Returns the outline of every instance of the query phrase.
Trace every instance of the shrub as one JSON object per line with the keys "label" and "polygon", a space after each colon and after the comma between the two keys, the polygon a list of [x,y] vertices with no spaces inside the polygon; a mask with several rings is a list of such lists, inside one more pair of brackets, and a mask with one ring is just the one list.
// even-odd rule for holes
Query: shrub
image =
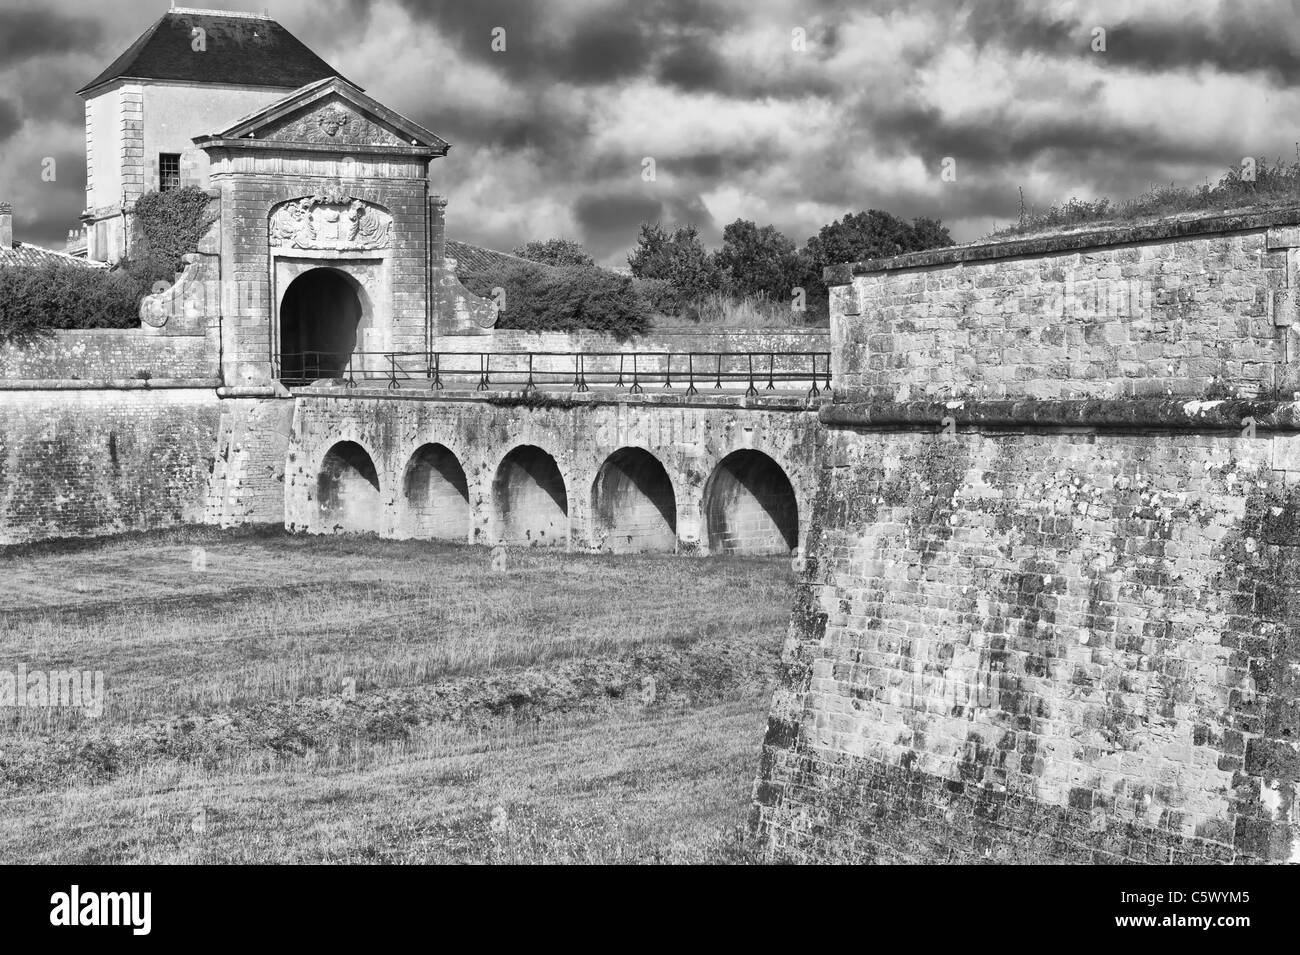
{"label": "shrub", "polygon": [[630,278],[595,267],[550,268],[520,263],[489,271],[472,273],[465,277],[464,284],[478,294],[491,297],[497,287],[504,291],[504,303],[497,327],[537,331],[569,331],[585,329],[626,337],[645,332],[649,326],[649,309]]}
{"label": "shrub", "polygon": [[676,316],[682,314],[688,304],[669,279],[657,278],[638,278],[633,280],[633,286],[652,313],[667,316]]}
{"label": "shrub", "polygon": [[514,249],[512,254],[541,264],[562,267],[578,266],[583,267],[590,267],[595,265],[594,259],[580,244],[572,240],[556,238],[544,241],[531,241]]}
{"label": "shrub", "polygon": [[139,300],[149,289],[141,287],[137,278],[125,269],[101,270],[72,265],[60,264],[36,267],[0,267],[0,339],[20,342],[39,337],[48,330],[82,328],[125,328],[138,326]]}

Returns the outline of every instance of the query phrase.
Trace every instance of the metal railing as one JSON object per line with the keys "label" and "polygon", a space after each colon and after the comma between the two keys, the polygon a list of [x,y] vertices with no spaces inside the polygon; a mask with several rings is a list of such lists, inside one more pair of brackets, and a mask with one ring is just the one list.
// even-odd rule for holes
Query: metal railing
{"label": "metal railing", "polygon": [[585,391],[605,387],[640,395],[648,386],[670,391],[680,387],[688,397],[706,391],[744,390],[746,397],[781,390],[804,390],[811,398],[831,389],[830,352],[609,352],[509,351],[469,352],[343,352],[308,351],[283,355],[276,363],[276,377],[287,385],[304,385],[319,379],[342,379],[350,388],[367,381],[384,381],[391,391],[415,383],[436,390],[460,386],[484,392],[496,388],[530,391]]}

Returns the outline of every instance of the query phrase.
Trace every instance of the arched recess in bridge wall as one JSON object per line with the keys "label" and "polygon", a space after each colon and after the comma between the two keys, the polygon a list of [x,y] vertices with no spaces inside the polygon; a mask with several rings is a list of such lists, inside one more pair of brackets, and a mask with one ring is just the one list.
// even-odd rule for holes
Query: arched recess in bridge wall
{"label": "arched recess in bridge wall", "polygon": [[606,459],[596,476],[592,490],[592,542],[615,553],[651,551],[673,551],[676,547],[676,498],[669,476],[659,460],[644,449],[630,447],[617,450]]}
{"label": "arched recess in bridge wall", "polygon": [[466,475],[455,454],[442,444],[430,443],[419,448],[408,463],[403,480],[403,492],[409,525],[406,529],[413,537],[466,541],[470,533],[471,513]]}
{"label": "arched recess in bridge wall", "polygon": [[317,499],[320,527],[327,532],[380,532],[382,525],[382,505],[376,468],[368,452],[355,442],[344,441],[334,444],[323,458],[317,481]]}
{"label": "arched recess in bridge wall", "polygon": [[798,504],[791,482],[779,464],[762,452],[746,449],[731,453],[720,462],[706,484],[702,500],[710,554],[769,554],[788,553],[798,546]]}
{"label": "arched recess in bridge wall", "polygon": [[500,463],[493,484],[493,497],[496,537],[509,543],[537,546],[567,546],[569,532],[568,499],[563,477],[554,459],[538,446],[524,445],[511,450]]}

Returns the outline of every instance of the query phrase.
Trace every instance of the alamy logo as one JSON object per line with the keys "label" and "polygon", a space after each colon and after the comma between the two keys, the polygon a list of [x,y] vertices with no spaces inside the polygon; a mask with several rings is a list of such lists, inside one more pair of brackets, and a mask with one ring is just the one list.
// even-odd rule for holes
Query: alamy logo
{"label": "alamy logo", "polygon": [[135,935],[149,935],[151,928],[151,892],[81,892],[75,883],[68,892],[59,892],[52,895],[50,921],[53,926],[131,926]]}
{"label": "alamy logo", "polygon": [[16,671],[0,670],[0,707],[46,708],[61,707],[81,707],[89,717],[99,718],[103,714],[105,691],[104,671],[52,670],[28,670],[25,664],[19,664]]}

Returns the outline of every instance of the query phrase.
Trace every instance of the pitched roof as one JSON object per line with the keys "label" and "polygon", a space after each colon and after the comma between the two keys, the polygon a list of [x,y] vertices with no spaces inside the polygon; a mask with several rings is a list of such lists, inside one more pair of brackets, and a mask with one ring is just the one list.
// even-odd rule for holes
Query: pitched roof
{"label": "pitched roof", "polygon": [[[273,137],[283,128],[285,122],[301,116],[311,108],[338,102],[346,103],[364,118],[377,121],[369,131],[378,138],[357,140],[343,135],[337,141],[355,149],[370,145],[383,146],[385,151],[396,149],[420,154],[442,156],[450,149],[450,144],[427,129],[375,100],[345,78],[333,76],[307,84],[284,97],[240,119],[224,130],[216,133],[194,137],[193,141],[205,149],[209,145],[238,143],[241,147],[259,147],[270,144],[260,140],[260,134],[270,128]],[[294,142],[299,140],[281,137],[278,142]]]}
{"label": "pitched roof", "polygon": [[[277,22],[265,15],[224,11],[176,8],[163,15],[103,72],[79,90],[79,95],[117,78],[150,79],[206,83],[296,88],[323,78],[341,75]],[[206,49],[197,53],[192,47],[194,28],[204,30]]]}
{"label": "pitched roof", "polygon": [[87,260],[79,257],[14,240],[10,249],[0,248],[0,267],[35,267],[49,265],[71,265],[95,269],[107,268],[106,264]]}

